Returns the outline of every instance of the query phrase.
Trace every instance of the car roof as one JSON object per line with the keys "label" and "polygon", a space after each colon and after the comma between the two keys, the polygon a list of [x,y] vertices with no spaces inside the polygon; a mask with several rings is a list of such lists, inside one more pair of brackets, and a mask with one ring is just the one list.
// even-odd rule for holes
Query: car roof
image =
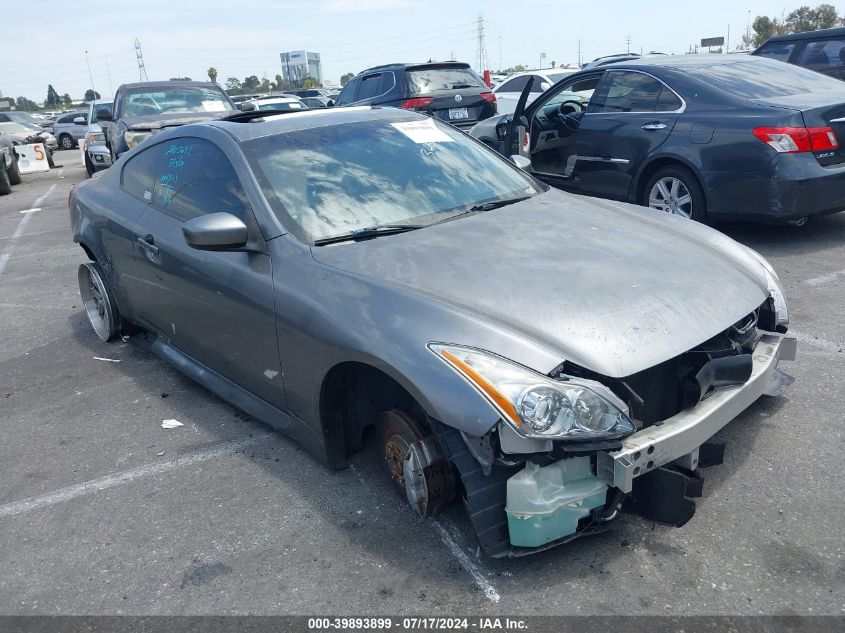
{"label": "car roof", "polygon": [[845,36],[845,27],[834,28],[782,35],[773,36],[766,40],[763,45],[772,42],[794,41],[820,39]]}
{"label": "car roof", "polygon": [[393,69],[400,70],[418,70],[442,68],[470,68],[469,63],[454,61],[447,61],[445,62],[406,63],[390,63],[369,68],[358,73],[359,76],[365,74],[379,70]]}
{"label": "car roof", "polygon": [[271,103],[280,103],[299,102],[302,100],[296,96],[275,96],[273,97],[269,97],[259,98],[248,100],[249,103],[260,103],[264,104]]}
{"label": "car roof", "polygon": [[642,69],[650,67],[680,68],[685,69],[702,68],[743,63],[766,63],[771,61],[763,58],[745,55],[702,54],[694,55],[681,54],[679,55],[659,55],[639,58],[634,60],[618,62],[586,69],[582,72],[601,69],[620,69],[624,68],[637,69]]}
{"label": "car roof", "polygon": [[320,127],[334,126],[369,121],[383,121],[387,123],[404,121],[425,120],[429,117],[395,108],[384,108],[361,106],[295,111],[288,113],[257,118],[246,122],[240,122],[222,119],[196,125],[217,127],[225,131],[239,142],[244,142],[258,138]]}
{"label": "car roof", "polygon": [[152,89],[172,87],[213,87],[222,90],[218,85],[210,82],[173,80],[174,81],[162,81],[140,82],[122,84],[119,89],[151,88]]}

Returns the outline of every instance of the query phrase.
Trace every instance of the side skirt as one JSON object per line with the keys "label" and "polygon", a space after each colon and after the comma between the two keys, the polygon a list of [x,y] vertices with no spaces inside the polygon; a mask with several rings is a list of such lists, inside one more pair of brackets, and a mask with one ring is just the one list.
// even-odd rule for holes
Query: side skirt
{"label": "side skirt", "polygon": [[169,363],[219,397],[264,423],[292,438],[326,466],[335,469],[339,467],[329,462],[323,437],[312,429],[308,424],[296,416],[280,409],[253,394],[247,390],[195,360],[162,338],[148,334],[136,335],[129,339],[136,347],[153,354]]}

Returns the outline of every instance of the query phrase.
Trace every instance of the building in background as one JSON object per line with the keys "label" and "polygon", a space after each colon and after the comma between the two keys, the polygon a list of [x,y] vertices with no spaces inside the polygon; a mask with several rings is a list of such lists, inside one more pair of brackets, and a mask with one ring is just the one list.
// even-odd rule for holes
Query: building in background
{"label": "building in background", "polygon": [[292,88],[301,87],[303,80],[307,77],[313,78],[318,84],[322,84],[322,73],[320,57],[320,53],[302,51],[281,52],[282,77],[287,86]]}

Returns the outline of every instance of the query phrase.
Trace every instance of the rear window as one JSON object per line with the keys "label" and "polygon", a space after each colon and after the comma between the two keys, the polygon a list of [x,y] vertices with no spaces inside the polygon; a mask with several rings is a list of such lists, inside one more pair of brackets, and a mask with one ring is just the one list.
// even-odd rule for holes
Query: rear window
{"label": "rear window", "polygon": [[123,116],[132,116],[158,115],[164,113],[175,113],[226,112],[232,108],[222,90],[202,87],[174,86],[155,89],[145,88],[139,88],[127,91],[123,108]]}
{"label": "rear window", "polygon": [[435,91],[468,88],[486,88],[486,84],[470,68],[430,68],[428,69],[412,70],[407,72],[413,91],[417,93],[426,93]]}
{"label": "rear window", "polygon": [[800,67],[780,63],[748,62],[724,64],[688,70],[689,74],[717,89],[747,98],[764,98],[787,95],[836,90],[841,91],[845,89],[841,81]]}

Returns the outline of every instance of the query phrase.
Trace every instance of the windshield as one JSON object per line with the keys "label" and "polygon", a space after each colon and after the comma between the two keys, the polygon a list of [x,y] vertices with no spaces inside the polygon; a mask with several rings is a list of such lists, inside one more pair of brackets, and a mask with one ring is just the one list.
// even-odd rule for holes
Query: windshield
{"label": "windshield", "polygon": [[845,87],[841,81],[806,69],[780,62],[748,62],[722,64],[694,69],[688,71],[710,85],[730,93],[737,94],[746,98],[764,98],[788,95],[836,90],[845,93]]}
{"label": "windshield", "polygon": [[232,108],[222,91],[209,88],[197,87],[174,87],[153,90],[144,89],[130,92],[126,95],[123,111],[123,116],[136,116],[155,115],[165,113],[183,113],[226,112]]}
{"label": "windshield", "polygon": [[448,67],[446,68],[434,68],[419,70],[412,70],[407,72],[407,76],[412,85],[412,90],[417,93],[424,93],[442,90],[450,90],[464,88],[487,88],[486,84],[469,68],[460,68]]}
{"label": "windshield", "polygon": [[92,110],[90,114],[90,123],[97,123],[98,121],[97,114],[99,110],[112,110],[113,106],[113,102],[104,102],[102,103],[97,103],[93,104]]}
{"label": "windshield", "polygon": [[275,213],[292,232],[305,241],[314,241],[366,228],[389,224],[427,225],[463,213],[478,204],[531,196],[539,192],[530,178],[460,131],[430,119],[403,122],[367,121],[304,130],[255,139],[244,144],[244,151]]}
{"label": "windshield", "polygon": [[256,105],[258,110],[300,110],[305,109],[302,102],[294,101],[287,102],[260,102]]}
{"label": "windshield", "polygon": [[46,121],[37,118],[26,112],[8,112],[6,113],[11,119],[30,127],[38,127]]}

